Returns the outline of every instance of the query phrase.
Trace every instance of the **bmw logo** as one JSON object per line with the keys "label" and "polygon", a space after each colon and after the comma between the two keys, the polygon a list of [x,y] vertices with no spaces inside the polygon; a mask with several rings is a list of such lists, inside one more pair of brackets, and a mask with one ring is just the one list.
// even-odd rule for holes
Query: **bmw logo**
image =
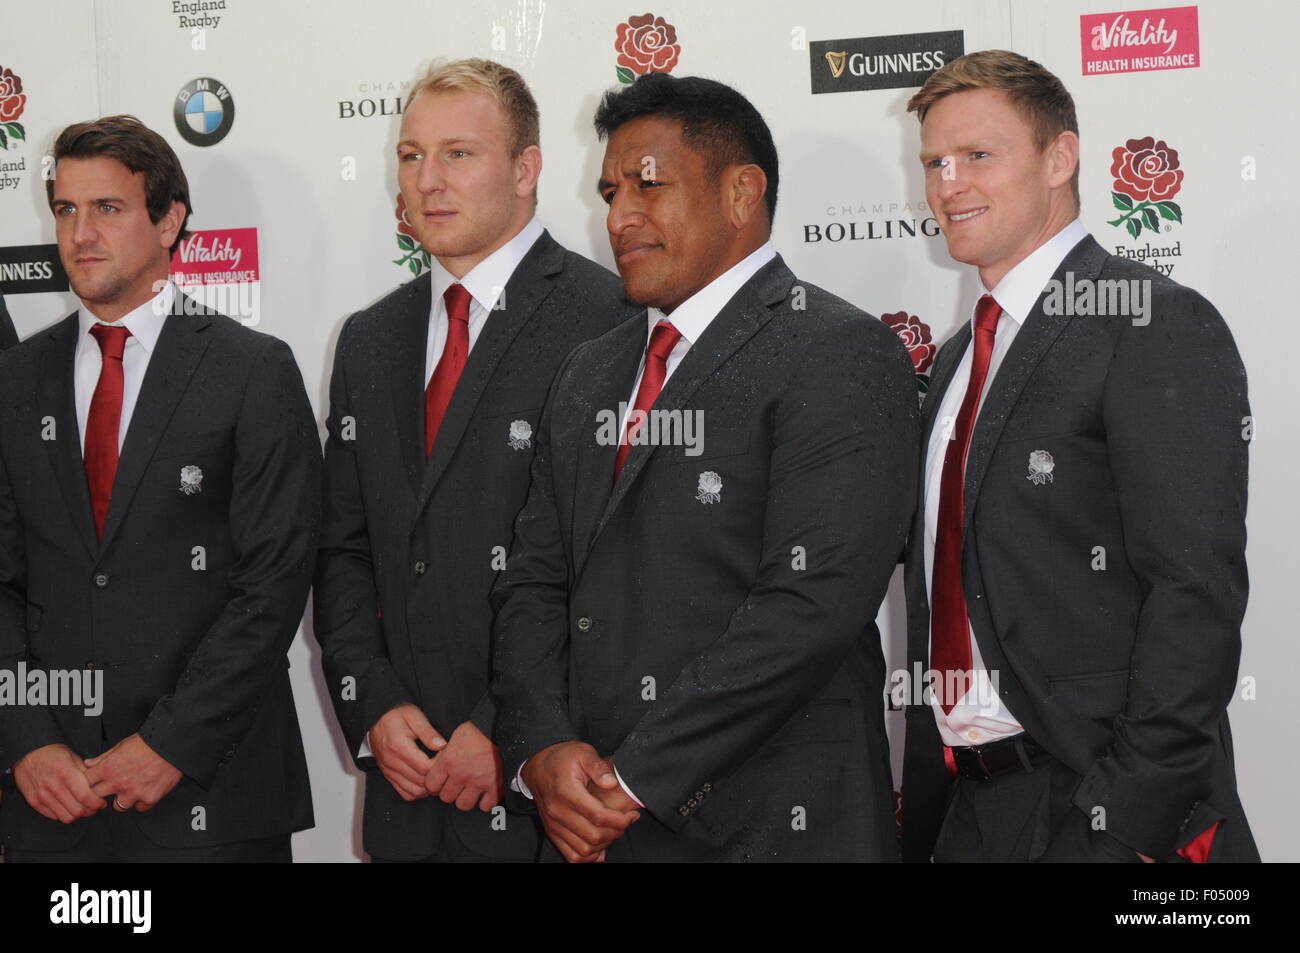
{"label": "bmw logo", "polygon": [[235,111],[233,99],[228,89],[220,82],[211,78],[198,78],[185,85],[177,95],[174,107],[174,120],[181,137],[194,146],[212,146],[225,138],[233,124]]}

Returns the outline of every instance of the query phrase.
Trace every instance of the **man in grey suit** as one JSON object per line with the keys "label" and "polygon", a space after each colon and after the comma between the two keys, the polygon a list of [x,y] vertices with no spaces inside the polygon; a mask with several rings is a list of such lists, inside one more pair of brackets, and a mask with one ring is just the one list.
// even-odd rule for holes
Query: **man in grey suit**
{"label": "man in grey suit", "polygon": [[520,74],[491,61],[466,60],[433,66],[408,97],[398,144],[398,177],[412,229],[432,256],[432,269],[348,320],[337,344],[328,427],[324,529],[315,589],[315,621],[331,695],[350,750],[367,774],[363,842],[373,859],[387,861],[533,860],[539,837],[533,816],[508,816],[502,804],[500,758],[491,739],[494,706],[489,695],[491,586],[505,562],[513,520],[524,501],[540,409],[556,368],[571,348],[619,323],[630,313],[615,275],[556,243],[533,214],[541,165],[537,107]]}
{"label": "man in grey suit", "polygon": [[985,293],[935,362],[923,420],[922,499],[908,545],[909,669],[929,669],[940,689],[908,706],[902,812],[904,859],[956,861],[1258,860],[1258,854],[1237,793],[1227,707],[1234,692],[1247,587],[1244,549],[1249,422],[1245,371],[1225,321],[1206,299],[1139,264],[1107,254],[1078,221],[1078,128],[1072,99],[1056,76],[1019,54],[994,49],[961,57],[934,74],[908,105],[919,114],[927,193],[954,259],[977,267]]}
{"label": "man in grey suit", "polygon": [[69,126],[54,142],[55,178],[47,184],[61,258],[80,310],[0,356],[0,668],[84,686],[80,705],[51,697],[38,704],[0,706],[0,770],[8,787],[0,822],[9,861],[288,861],[291,833],[312,826],[310,789],[285,657],[298,626],[311,580],[319,520],[320,462],[316,425],[292,352],[284,342],[202,307],[168,282],[168,266],[191,212],[185,173],[167,141],[131,116],[115,116]]}
{"label": "man in grey suit", "polygon": [[913,503],[917,418],[912,366],[898,340],[878,320],[794,276],[768,242],[779,184],[776,151],[763,117],[740,93],[714,81],[652,74],[605,98],[595,119],[607,144],[598,192],[608,205],[607,228],[628,297],[647,309],[608,334],[576,349],[559,372],[541,420],[530,492],[495,600],[497,737],[521,793],[533,797],[552,845],[568,860],[895,860],[897,848],[882,700],[884,665],[874,618],[901,550]]}

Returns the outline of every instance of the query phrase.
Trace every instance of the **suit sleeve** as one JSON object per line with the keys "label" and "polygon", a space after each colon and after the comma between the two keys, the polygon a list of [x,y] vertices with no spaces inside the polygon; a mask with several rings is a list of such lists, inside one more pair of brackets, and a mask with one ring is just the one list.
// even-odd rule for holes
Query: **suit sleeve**
{"label": "suit sleeve", "polygon": [[[19,663],[30,663],[31,658],[26,629],[26,564],[25,531],[18,509],[3,452],[0,448],[0,671],[16,672]],[[47,744],[67,743],[49,707],[40,705],[0,705],[0,774],[30,752]],[[11,374],[4,361],[0,361],[0,381]],[[7,392],[0,391],[6,401],[12,400]]]}
{"label": "suit sleeve", "polygon": [[1087,813],[1103,806],[1109,833],[1132,848],[1158,859],[1172,855],[1184,818],[1206,796],[1222,720],[1235,689],[1240,652],[1240,631],[1248,590],[1245,558],[1249,412],[1245,371],[1228,328],[1216,310],[1199,294],[1177,286],[1158,286],[1150,324],[1123,328],[1111,361],[1103,408],[1109,464],[1123,528],[1125,554],[1138,578],[1142,599],[1131,659],[1126,709],[1113,722],[1113,747],[1090,767],[1075,795],[1075,804]]}
{"label": "suit sleeve", "polygon": [[347,367],[355,321],[350,318],[339,337],[330,387],[330,403],[324,459],[324,482],[321,542],[314,587],[314,630],[323,652],[323,667],[330,697],[351,754],[361,767],[357,753],[368,732],[384,713],[402,703],[416,703],[390,662],[379,616],[379,604],[356,450],[358,441],[365,441],[364,422],[357,422],[352,413]]}
{"label": "suit sleeve", "polygon": [[531,465],[531,483],[526,503],[516,519],[514,538],[506,568],[493,591],[493,669],[492,692],[497,711],[493,736],[502,753],[504,776],[513,779],[526,759],[547,746],[579,738],[569,718],[568,675],[568,626],[569,560],[555,499],[552,434],[557,396],[563,392],[568,368],[581,346],[568,357],[557,374],[539,422],[537,448]]}
{"label": "suit sleeve", "polygon": [[[896,564],[914,508],[918,430],[917,396],[912,364],[898,338],[876,319],[857,317],[834,326],[803,354],[800,373],[781,397],[775,416],[762,552],[754,586],[717,640],[686,666],[613,754],[620,775],[656,818],[677,831],[689,820],[680,806],[708,783],[716,787],[766,744],[782,726],[821,693],[854,646],[868,632]],[[807,556],[804,566],[792,557],[798,546]]]}
{"label": "suit sleeve", "polygon": [[253,362],[234,435],[229,531],[236,559],[226,575],[230,596],[222,613],[199,642],[172,693],[158,700],[139,733],[157,753],[207,789],[214,781],[220,764],[248,733],[297,630],[311,582],[320,518],[320,451],[315,421],[293,353],[284,342],[268,337],[260,352],[249,356]]}

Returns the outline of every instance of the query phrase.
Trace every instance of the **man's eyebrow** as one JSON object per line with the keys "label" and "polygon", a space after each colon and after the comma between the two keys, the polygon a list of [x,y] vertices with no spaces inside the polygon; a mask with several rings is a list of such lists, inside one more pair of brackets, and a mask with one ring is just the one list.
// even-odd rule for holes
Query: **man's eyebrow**
{"label": "man's eyebrow", "polygon": [[[127,204],[126,200],[122,198],[113,196],[101,197],[90,200],[87,204],[103,204],[107,203],[122,204]],[[74,205],[76,204],[72,199],[60,198],[56,196],[53,200],[52,205]]]}

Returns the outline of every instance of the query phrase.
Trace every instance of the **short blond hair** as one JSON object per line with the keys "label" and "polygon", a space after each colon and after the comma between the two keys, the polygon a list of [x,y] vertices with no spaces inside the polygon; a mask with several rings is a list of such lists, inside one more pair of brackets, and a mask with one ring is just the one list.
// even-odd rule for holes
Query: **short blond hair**
{"label": "short blond hair", "polygon": [[[1068,131],[1078,135],[1078,124],[1074,101],[1060,79],[1038,63],[1019,54],[1005,50],[985,50],[968,54],[953,60],[931,75],[919,91],[908,102],[907,111],[916,112],[922,125],[929,110],[936,102],[952,94],[973,89],[991,89],[1003,92],[1031,128],[1036,146],[1041,152],[1063,132]],[[1078,182],[1079,174],[1077,165],[1071,183],[1076,206],[1080,202]]]}
{"label": "short blond hair", "polygon": [[509,130],[509,149],[511,158],[515,158],[529,146],[540,146],[539,113],[536,102],[521,75],[514,70],[494,61],[478,58],[451,61],[435,61],[417,81],[408,95],[404,108],[408,108],[417,95],[427,92],[457,91],[486,94],[495,102],[505,115]]}

